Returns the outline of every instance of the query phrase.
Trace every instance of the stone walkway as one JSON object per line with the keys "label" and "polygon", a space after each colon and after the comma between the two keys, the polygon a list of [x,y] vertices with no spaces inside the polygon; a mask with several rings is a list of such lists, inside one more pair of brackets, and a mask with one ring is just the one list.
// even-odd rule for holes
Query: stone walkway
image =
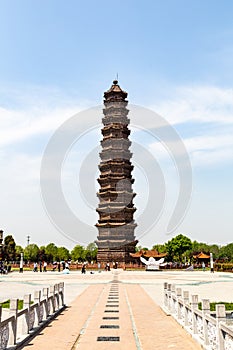
{"label": "stone walkway", "polygon": [[61,314],[27,345],[24,346],[25,349],[36,350],[46,349],[55,350],[74,350],[78,349],[82,350],[117,349],[142,350],[158,349],[197,350],[201,348],[182,327],[178,325],[174,319],[166,315],[139,284],[121,283],[118,272],[115,272],[112,276],[112,281],[88,286],[72,303],[65,311]]}

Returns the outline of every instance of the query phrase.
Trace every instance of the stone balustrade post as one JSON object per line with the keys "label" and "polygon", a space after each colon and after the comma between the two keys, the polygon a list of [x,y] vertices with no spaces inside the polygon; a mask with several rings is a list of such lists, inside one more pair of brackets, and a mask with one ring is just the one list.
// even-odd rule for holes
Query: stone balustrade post
{"label": "stone balustrade post", "polygon": [[168,303],[168,306],[167,304],[168,308],[168,309],[171,313],[171,284],[168,283],[167,288]]}
{"label": "stone balustrade post", "polygon": [[168,283],[166,281],[164,284],[164,305],[166,309],[168,306],[168,302],[167,287]]}
{"label": "stone balustrade post", "polygon": [[30,317],[31,299],[31,294],[26,294],[28,295],[24,295],[23,302],[23,308],[26,309],[27,309],[27,313],[25,315],[25,322],[22,323],[22,334],[28,334],[30,330]]}
{"label": "stone balustrade post", "polygon": [[176,300],[175,289],[175,285],[173,284],[171,284],[171,313],[174,314],[175,314],[175,304]]}
{"label": "stone balustrade post", "polygon": [[197,334],[198,333],[197,328],[197,317],[195,313],[195,309],[196,311],[198,308],[198,295],[192,295],[191,297],[191,301],[192,317],[192,322],[193,334]]}
{"label": "stone balustrade post", "polygon": [[34,303],[37,304],[36,311],[36,326],[38,326],[40,324],[41,320],[40,312],[41,300],[41,291],[35,291],[34,294]]}
{"label": "stone balustrade post", "polygon": [[189,305],[189,291],[183,291],[183,295],[184,307],[184,325],[187,326],[188,326],[189,322],[188,324],[188,312],[189,312],[187,307],[185,306],[188,305]]}
{"label": "stone balustrade post", "polygon": [[177,318],[180,319],[182,318],[181,307],[182,309],[182,303],[181,305],[180,301],[182,294],[182,290],[181,288],[177,288],[176,291],[177,307]]}
{"label": "stone balustrade post", "polygon": [[56,309],[55,293],[55,286],[53,285],[51,285],[49,289],[50,295],[51,297],[52,295],[52,313],[54,313]]}
{"label": "stone balustrade post", "polygon": [[61,301],[61,305],[64,306],[65,305],[64,298],[64,282],[60,282],[59,285],[59,293]]}
{"label": "stone balustrade post", "polygon": [[56,284],[54,286],[55,298],[56,304],[55,308],[56,306],[56,310],[58,310],[60,306],[59,293],[59,286],[60,285]]}
{"label": "stone balustrade post", "polygon": [[204,343],[205,345],[209,345],[208,328],[208,322],[206,320],[205,315],[210,314],[210,303],[209,299],[202,299],[202,313],[203,329]]}
{"label": "stone balustrade post", "polygon": [[216,304],[216,317],[217,325],[216,323],[217,331],[217,349],[219,350],[223,350],[225,349],[224,342],[224,338],[223,333],[220,326],[220,323],[226,321],[226,316],[225,305],[223,304]]}
{"label": "stone balustrade post", "polygon": [[18,305],[18,299],[11,299],[10,302],[9,316],[13,316],[14,318],[14,319],[11,324],[11,331],[9,337],[9,345],[14,345],[16,344],[17,336],[17,323]]}
{"label": "stone balustrade post", "polygon": [[50,312],[50,308],[48,299],[49,293],[49,288],[43,288],[43,299],[45,300],[45,304],[44,304],[46,319],[49,316]]}

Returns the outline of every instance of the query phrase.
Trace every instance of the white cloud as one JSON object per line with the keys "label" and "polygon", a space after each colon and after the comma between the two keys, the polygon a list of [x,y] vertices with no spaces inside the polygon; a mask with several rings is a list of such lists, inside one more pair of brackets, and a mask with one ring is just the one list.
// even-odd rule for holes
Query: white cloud
{"label": "white cloud", "polygon": [[8,110],[0,107],[0,145],[2,146],[11,144],[20,141],[24,140],[30,137],[51,132],[55,130],[66,120],[72,116],[79,111],[79,107],[63,108],[65,107],[51,110],[49,109],[37,111],[33,110],[20,111]]}
{"label": "white cloud", "polygon": [[[185,146],[189,155],[193,166],[205,166],[220,164],[232,161],[233,157],[233,138],[229,135],[223,135],[207,136],[201,135],[203,136],[192,137],[182,140]],[[155,156],[158,161],[162,162],[170,157],[168,153],[161,143],[157,142],[149,144],[149,149]],[[179,152],[179,148],[173,145],[173,149],[176,149],[176,156],[179,156],[183,154],[177,154]]]}
{"label": "white cloud", "polygon": [[212,122],[233,124],[233,89],[226,89],[213,86],[193,86],[189,87],[179,87],[174,90],[173,97],[159,102],[154,106],[150,107],[170,122],[168,123],[174,124],[183,123],[189,121],[193,121],[201,123]]}
{"label": "white cloud", "polygon": [[[210,87],[181,87],[177,88],[172,99],[164,100],[157,104],[156,111],[175,127],[179,124],[180,129],[183,130],[182,138],[192,161],[192,165],[197,166],[206,166],[220,164],[227,162],[232,161],[233,157],[233,140],[232,136],[233,128],[233,89],[226,89],[208,86]],[[157,142],[152,142],[149,147],[154,152],[162,159],[168,156]],[[189,127],[185,126],[185,122],[190,122]]]}
{"label": "white cloud", "polygon": [[199,165],[206,166],[212,164],[220,164],[225,162],[232,161],[233,157],[233,140],[231,135],[217,135],[213,136],[202,136],[190,138],[184,141],[184,142],[191,157],[193,165]]}

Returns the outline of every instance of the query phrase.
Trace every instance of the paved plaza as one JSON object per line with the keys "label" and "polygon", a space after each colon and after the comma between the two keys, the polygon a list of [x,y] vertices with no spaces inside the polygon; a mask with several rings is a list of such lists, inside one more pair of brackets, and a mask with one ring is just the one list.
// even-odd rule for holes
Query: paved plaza
{"label": "paved plaza", "polygon": [[39,273],[29,272],[19,273],[15,272],[0,276],[0,297],[1,301],[14,297],[21,298],[26,294],[39,290],[50,285],[65,281],[65,302],[68,307],[47,327],[26,346],[32,350],[45,348],[67,350],[84,349],[142,349],[146,350],[153,349],[156,345],[156,349],[200,349],[200,347],[173,318],[166,315],[160,308],[163,302],[163,286],[164,282],[172,283],[193,294],[198,294],[200,298],[208,298],[212,301],[233,301],[233,274],[225,273],[211,273],[207,271],[161,271],[157,272],[135,271],[124,271],[120,269],[108,272],[104,271],[100,273],[96,272],[92,274],[88,271],[84,276],[78,270],[66,275],[56,272]]}

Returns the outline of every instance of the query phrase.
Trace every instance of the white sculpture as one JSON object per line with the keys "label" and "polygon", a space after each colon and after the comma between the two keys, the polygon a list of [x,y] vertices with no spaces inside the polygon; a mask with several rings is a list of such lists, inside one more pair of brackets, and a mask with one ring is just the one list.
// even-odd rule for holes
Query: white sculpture
{"label": "white sculpture", "polygon": [[147,266],[146,269],[147,270],[159,270],[159,267],[165,265],[164,263],[163,265],[164,259],[165,258],[162,258],[156,261],[153,257],[150,257],[147,261],[145,258],[141,257],[140,258],[141,262],[145,264]]}

